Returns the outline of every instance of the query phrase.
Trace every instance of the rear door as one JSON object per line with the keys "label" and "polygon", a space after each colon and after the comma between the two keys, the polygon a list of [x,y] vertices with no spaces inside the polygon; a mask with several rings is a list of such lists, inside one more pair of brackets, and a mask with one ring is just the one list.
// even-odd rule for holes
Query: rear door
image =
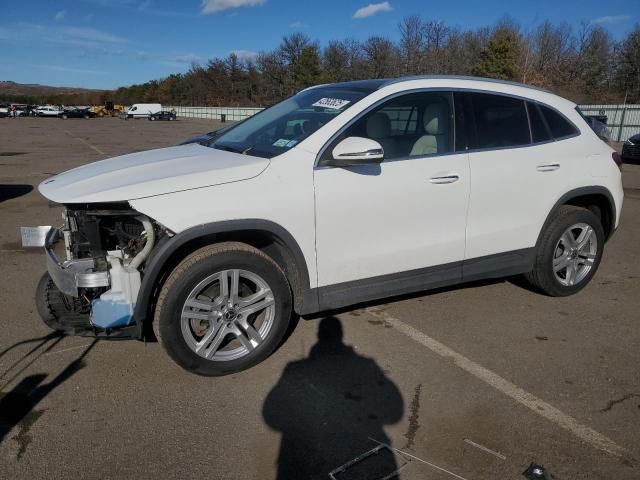
{"label": "rear door", "polygon": [[[476,274],[486,266],[491,269],[501,267],[517,269],[528,266],[541,227],[554,204],[571,187],[572,153],[559,140],[576,135],[577,131],[563,116],[549,107],[514,97],[488,93],[456,92],[456,107],[464,111],[464,134],[459,138],[466,143],[469,154],[471,185],[470,204],[467,225],[465,266],[464,273],[467,278]],[[500,262],[489,257],[487,265],[482,262],[486,256],[512,252]],[[550,126],[552,121],[564,127],[558,130],[554,140]]]}

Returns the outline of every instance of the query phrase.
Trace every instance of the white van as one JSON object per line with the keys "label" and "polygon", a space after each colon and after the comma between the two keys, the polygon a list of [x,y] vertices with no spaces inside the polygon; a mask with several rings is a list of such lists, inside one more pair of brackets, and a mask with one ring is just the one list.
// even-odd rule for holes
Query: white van
{"label": "white van", "polygon": [[152,114],[157,113],[161,111],[161,104],[157,103],[139,103],[131,106],[127,111],[127,118],[136,118],[147,117]]}

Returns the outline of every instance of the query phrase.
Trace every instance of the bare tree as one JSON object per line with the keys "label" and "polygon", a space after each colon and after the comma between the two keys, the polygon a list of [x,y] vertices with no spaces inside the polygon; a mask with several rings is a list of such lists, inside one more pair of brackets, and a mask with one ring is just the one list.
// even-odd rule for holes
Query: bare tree
{"label": "bare tree", "polygon": [[402,60],[401,71],[406,74],[415,74],[422,73],[422,55],[425,47],[424,42],[424,24],[420,16],[413,15],[404,18],[399,25],[400,34],[401,36],[399,48]]}
{"label": "bare tree", "polygon": [[391,77],[398,74],[399,67],[398,62],[398,53],[396,48],[392,42],[388,39],[383,37],[374,36],[369,38],[363,45],[363,49],[367,62],[370,78],[382,78]]}

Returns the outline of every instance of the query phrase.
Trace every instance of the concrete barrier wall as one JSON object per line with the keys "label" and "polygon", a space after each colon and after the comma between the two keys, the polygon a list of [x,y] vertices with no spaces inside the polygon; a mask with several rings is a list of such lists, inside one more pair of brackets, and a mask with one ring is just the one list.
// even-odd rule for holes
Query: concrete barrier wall
{"label": "concrete barrier wall", "polygon": [[[605,115],[609,118],[607,123],[614,141],[623,141],[633,135],[640,133],[640,105],[581,105],[580,108],[585,115]],[[222,120],[223,114],[226,121],[237,121],[242,120],[259,112],[263,108],[209,107],[191,107],[167,106],[163,108],[168,110],[175,109],[179,117],[211,119],[216,120]]]}

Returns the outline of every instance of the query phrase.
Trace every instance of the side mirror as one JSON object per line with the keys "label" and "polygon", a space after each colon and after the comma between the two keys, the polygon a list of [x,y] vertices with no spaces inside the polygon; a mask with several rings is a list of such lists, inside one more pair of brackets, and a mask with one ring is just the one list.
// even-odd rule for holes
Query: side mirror
{"label": "side mirror", "polygon": [[349,137],[339,142],[332,152],[332,159],[327,162],[327,165],[338,167],[346,167],[371,164],[380,164],[384,159],[384,151],[382,146],[376,141],[371,139],[360,137]]}

